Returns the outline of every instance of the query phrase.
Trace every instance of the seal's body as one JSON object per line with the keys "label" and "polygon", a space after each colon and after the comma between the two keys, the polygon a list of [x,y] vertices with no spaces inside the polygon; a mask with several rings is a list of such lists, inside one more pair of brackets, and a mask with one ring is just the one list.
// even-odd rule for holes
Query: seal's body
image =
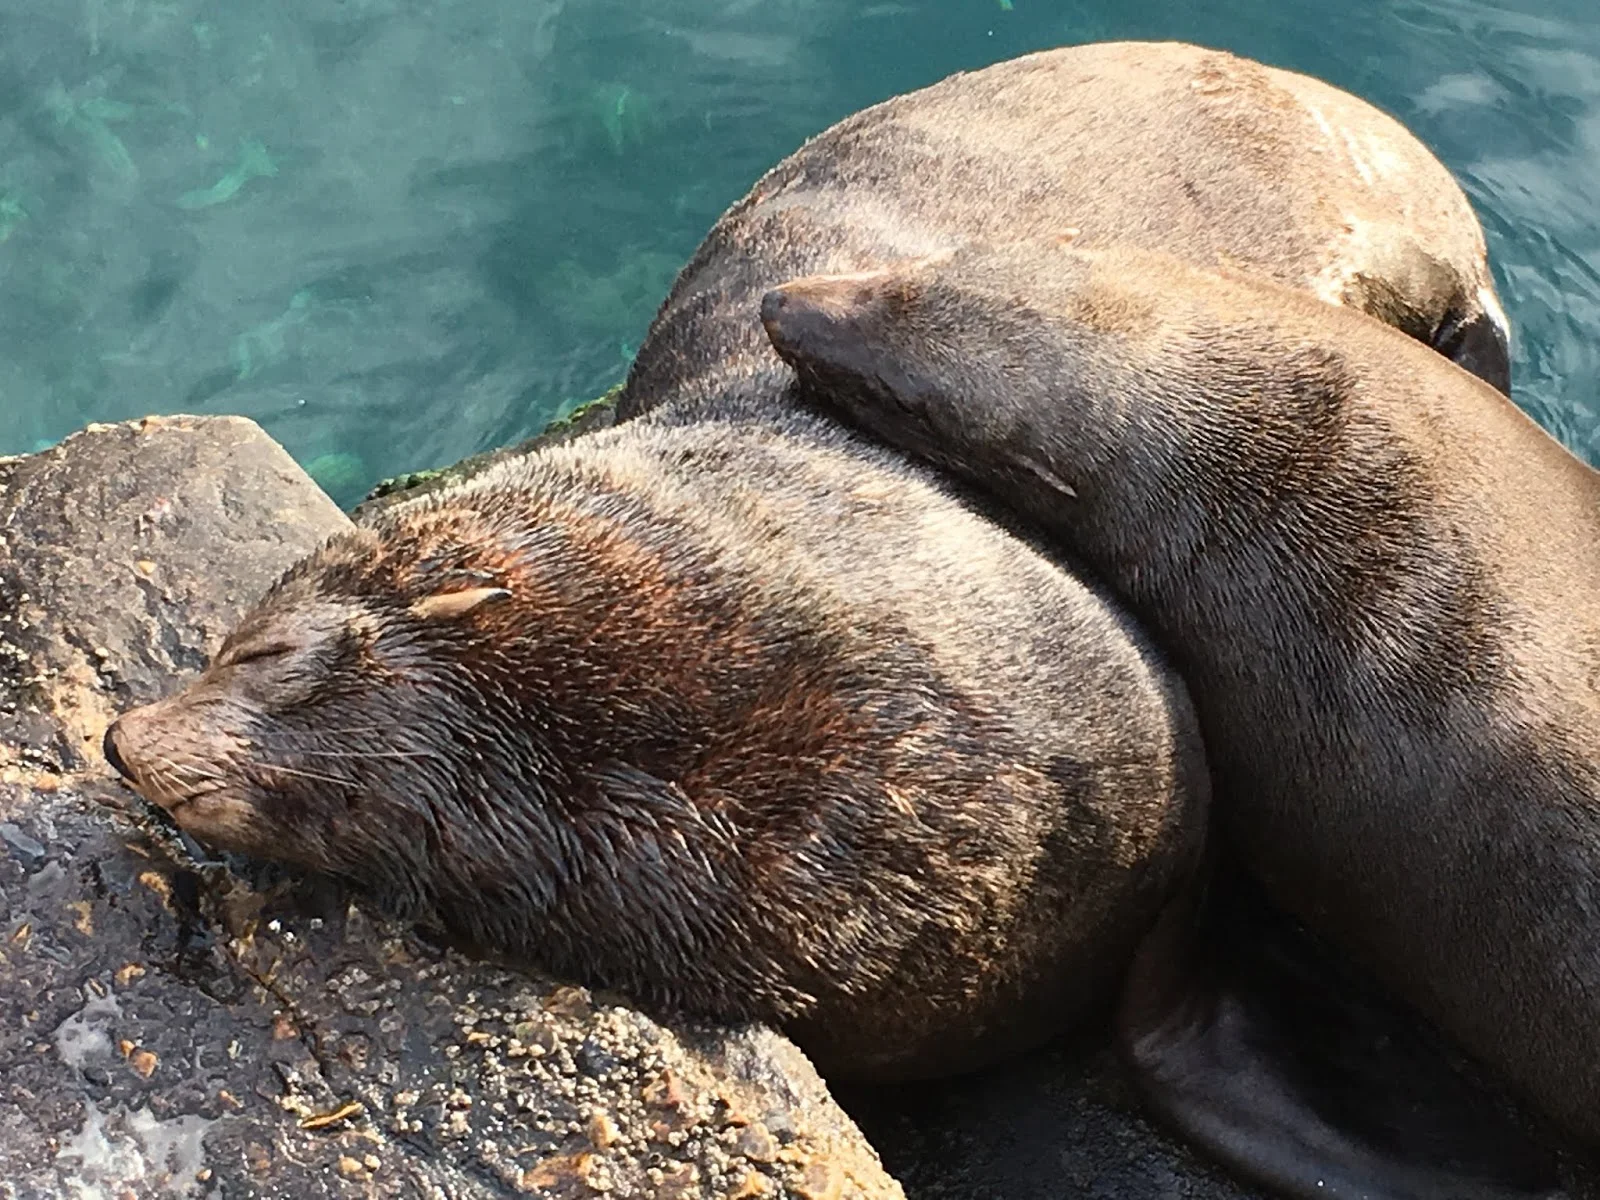
{"label": "seal's body", "polygon": [[1496,391],[1381,324],[1252,277],[1206,274],[1163,255],[1044,246],[1007,246],[866,276],[798,281],[768,296],[763,312],[775,343],[819,393],[875,433],[988,488],[1104,579],[1168,650],[1195,696],[1227,838],[1277,900],[1360,956],[1392,986],[1586,1141],[1600,1141],[1600,481]]}
{"label": "seal's body", "polygon": [[1487,263],[1483,235],[1466,197],[1445,167],[1403,126],[1362,100],[1315,79],[1186,44],[1129,42],[1066,47],[1002,62],[875,105],[827,129],[773,169],[722,217],[680,275],[636,357],[620,407],[627,416],[658,407],[692,416],[766,409],[785,384],[756,318],[762,293],[789,278],[863,270],[943,252],[971,239],[995,243],[1074,235],[1079,246],[1132,246],[1163,251],[1205,268],[1229,265],[1368,313],[1439,349],[1502,390],[1509,391],[1508,333]]}
{"label": "seal's body", "polygon": [[1126,620],[1069,575],[945,496],[913,467],[809,421],[785,430],[751,423],[660,429],[638,422],[512,463],[465,487],[393,509],[373,529],[339,538],[294,570],[231,637],[208,672],[177,697],[125,715],[106,737],[113,762],[184,827],[208,842],[335,873],[465,938],[676,1013],[782,1023],[836,1076],[898,1077],[951,1072],[1039,1042],[1111,999],[1135,944],[1199,857],[1208,780],[1186,696]]}
{"label": "seal's body", "polygon": [[[107,737],[108,754],[140,788],[209,840],[341,871],[468,936],[667,1007],[784,1023],[834,1076],[952,1073],[1067,1027],[1113,987],[1140,932],[1198,859],[1206,784],[1182,692],[1117,610],[928,476],[805,408],[757,320],[761,294],[800,273],[865,269],[947,250],[976,237],[1076,236],[1085,244],[1153,246],[1209,266],[1226,261],[1388,320],[1505,386],[1505,339],[1475,219],[1449,174],[1394,122],[1334,88],[1218,53],[1173,44],[1057,50],[968,74],[861,113],[806,144],[725,215],[679,278],[638,354],[618,410],[648,417],[403,508],[306,563],[247,621],[204,678],[172,702],[126,715]],[[1331,1131],[1304,1070],[1283,1090],[1282,1061],[1251,1010],[1234,1053],[1186,1074],[1254,1128],[1240,1168],[1278,1186],[1272,1155],[1294,1161],[1294,1195],[1326,1197],[1326,1181],[1359,1176],[1367,1193],[1398,1197],[1394,1150]],[[1417,1194],[1504,1197],[1527,1189],[1467,1190],[1456,1157]]]}

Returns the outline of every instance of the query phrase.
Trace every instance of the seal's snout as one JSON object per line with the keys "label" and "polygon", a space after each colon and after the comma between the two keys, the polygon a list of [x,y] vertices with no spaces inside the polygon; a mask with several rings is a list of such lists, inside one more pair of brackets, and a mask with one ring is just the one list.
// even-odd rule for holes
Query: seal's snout
{"label": "seal's snout", "polygon": [[876,280],[878,273],[855,276],[813,276],[790,281],[764,294],[761,305],[761,319],[771,342],[782,356],[800,354],[809,357],[818,355],[821,347],[832,344],[841,323],[847,321],[860,305],[870,283]]}
{"label": "seal's snout", "polygon": [[806,303],[791,292],[792,284],[768,291],[762,298],[760,313],[761,320],[770,340],[779,353],[783,354],[793,351],[800,336],[800,328],[807,323]]}
{"label": "seal's snout", "polygon": [[112,723],[107,729],[103,739],[102,747],[105,759],[111,767],[130,783],[136,782],[134,773],[123,758],[118,746],[118,728],[120,721]]}
{"label": "seal's snout", "polygon": [[788,296],[781,288],[767,291],[762,299],[760,312],[761,320],[770,333],[773,325],[780,320],[788,304]]}

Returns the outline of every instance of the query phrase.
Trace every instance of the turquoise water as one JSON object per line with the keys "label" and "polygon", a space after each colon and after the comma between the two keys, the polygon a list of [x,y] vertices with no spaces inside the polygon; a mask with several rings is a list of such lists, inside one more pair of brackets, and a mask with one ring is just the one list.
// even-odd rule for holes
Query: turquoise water
{"label": "turquoise water", "polygon": [[289,0],[268,5],[192,0],[0,0],[0,454],[39,449],[86,422],[165,412],[245,413],[259,420],[347,504],[380,476],[447,461],[514,439],[618,380],[673,274],[721,210],[800,140],[854,109],[953,72],[1058,43],[1118,38],[1175,38],[1219,46],[1324,77],[1375,102],[1408,123],[1457,172],[1480,211],[1516,334],[1516,397],[1579,453],[1600,462],[1600,11],[1597,0],[1240,0],[1206,5],[1180,0]]}

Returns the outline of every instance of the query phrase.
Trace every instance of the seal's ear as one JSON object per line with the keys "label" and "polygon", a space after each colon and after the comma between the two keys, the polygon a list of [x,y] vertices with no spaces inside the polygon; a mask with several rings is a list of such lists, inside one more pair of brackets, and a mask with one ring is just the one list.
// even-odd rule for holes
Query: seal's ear
{"label": "seal's ear", "polygon": [[411,604],[409,611],[421,620],[451,620],[465,615],[488,603],[497,602],[512,597],[512,591],[501,587],[482,587],[463,590],[437,593],[423,598]]}

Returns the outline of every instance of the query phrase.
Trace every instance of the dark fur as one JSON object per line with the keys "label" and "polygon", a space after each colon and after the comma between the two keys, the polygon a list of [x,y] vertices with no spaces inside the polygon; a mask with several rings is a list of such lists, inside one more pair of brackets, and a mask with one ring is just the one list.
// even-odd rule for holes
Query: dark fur
{"label": "dark fur", "polygon": [[1598,478],[1497,392],[1379,323],[1256,279],[1205,274],[1162,255],[1038,246],[977,251],[868,278],[801,281],[768,298],[765,311],[774,341],[819,392],[875,434],[985,486],[1093,568],[1159,638],[1192,688],[1214,772],[1219,816],[1233,844],[1277,900],[1357,954],[1418,1007],[1589,1143],[1600,1142],[1600,581]]}
{"label": "dark fur", "polygon": [[1071,236],[1084,247],[1128,245],[1164,251],[1206,268],[1228,264],[1370,313],[1461,361],[1503,391],[1510,390],[1507,339],[1478,221],[1451,174],[1400,124],[1358,98],[1316,80],[1217,51],[1176,43],[1107,43],[1049,50],[960,75],[859,112],[819,135],[773,169],[722,217],[679,277],[634,363],[621,407],[627,416],[660,406],[674,416],[767,412],[786,382],[755,319],[762,293],[790,278],[864,270],[945,251],[970,240],[997,242]]}
{"label": "dark fur", "polygon": [[[178,697],[124,716],[107,740],[126,774],[191,832],[213,843],[333,872],[466,938],[674,1012],[784,1023],[837,1075],[898,1076],[950,1072],[1042,1040],[1106,1000],[1164,899],[1195,867],[1205,819],[1206,776],[1186,698],[1127,622],[1071,577],[950,500],[900,461],[810,422],[781,433],[755,424],[659,430],[639,423],[540,454],[385,516],[375,529],[340,538],[296,568],[233,634],[208,672]],[[457,617],[420,617],[411,606],[430,596],[486,587],[507,589]]]}

